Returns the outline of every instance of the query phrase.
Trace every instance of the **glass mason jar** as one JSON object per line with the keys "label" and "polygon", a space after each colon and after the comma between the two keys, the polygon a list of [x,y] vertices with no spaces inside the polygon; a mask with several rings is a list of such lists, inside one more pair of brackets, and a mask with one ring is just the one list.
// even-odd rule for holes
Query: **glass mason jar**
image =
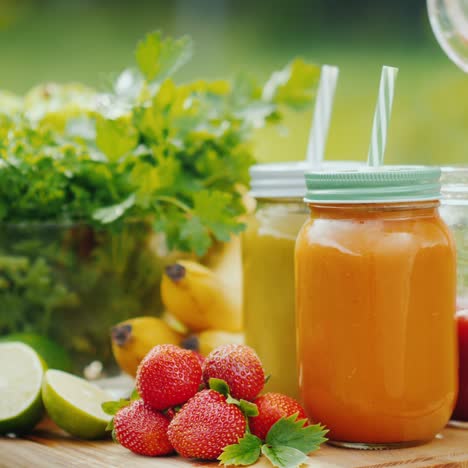
{"label": "glass mason jar", "polygon": [[101,230],[82,224],[67,225],[41,223],[7,224],[0,225],[0,336],[12,333],[23,333],[46,336],[62,346],[71,355],[75,372],[82,372],[84,366],[95,360],[100,360],[109,371],[114,364],[111,353],[109,332],[111,326],[130,317],[140,315],[159,315],[162,309],[159,291],[159,286],[163,266],[159,250],[160,242],[153,232],[150,222],[130,222],[117,231]]}
{"label": "glass mason jar", "polygon": [[[304,174],[309,167],[305,162],[262,164],[251,167],[251,194],[257,202],[257,209],[248,217],[246,230],[242,235],[244,322],[246,343],[255,349],[264,364],[266,373],[270,375],[268,386],[269,391],[280,392],[296,398],[299,396],[296,351],[295,293],[294,284],[294,251],[297,234],[307,218],[308,209],[303,202],[305,187]],[[357,163],[349,162],[327,163],[325,167],[355,167]]]}
{"label": "glass mason jar", "polygon": [[468,420],[468,166],[442,167],[442,186],[441,215],[454,234],[457,252],[457,315],[459,366],[459,390],[457,402],[452,418],[453,420],[467,424]]}
{"label": "glass mason jar", "polygon": [[438,167],[388,167],[342,172],[309,173],[306,177],[308,192],[306,198],[311,215],[298,236],[296,248],[296,291],[300,385],[303,402],[310,418],[328,426],[330,440],[337,445],[355,448],[385,448],[414,445],[432,439],[447,423],[452,412],[457,392],[457,366],[455,321],[456,277],[455,246],[451,232],[438,213],[440,191]]}

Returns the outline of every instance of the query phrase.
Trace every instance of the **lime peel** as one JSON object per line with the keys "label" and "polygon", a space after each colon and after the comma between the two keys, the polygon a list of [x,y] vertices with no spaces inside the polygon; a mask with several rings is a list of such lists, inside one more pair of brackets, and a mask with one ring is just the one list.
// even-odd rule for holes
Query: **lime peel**
{"label": "lime peel", "polygon": [[45,367],[43,361],[31,347],[19,342],[0,343],[0,434],[12,433],[21,434],[31,431],[41,419],[44,413],[41,395],[41,388]]}
{"label": "lime peel", "polygon": [[106,427],[111,418],[100,408],[103,402],[111,400],[111,396],[106,392],[95,385],[83,379],[59,370],[48,370],[45,375],[42,392],[44,404],[51,419],[61,428],[73,436],[83,439],[97,439],[106,437]]}

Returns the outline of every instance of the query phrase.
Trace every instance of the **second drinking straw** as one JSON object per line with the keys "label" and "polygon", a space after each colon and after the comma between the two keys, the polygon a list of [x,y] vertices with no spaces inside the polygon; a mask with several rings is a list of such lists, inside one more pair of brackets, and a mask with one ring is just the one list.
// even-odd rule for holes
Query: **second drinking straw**
{"label": "second drinking straw", "polygon": [[307,151],[307,161],[314,170],[320,169],[324,156],[334,98],[339,71],[338,67],[334,66],[324,65],[321,70],[321,73],[310,133]]}
{"label": "second drinking straw", "polygon": [[383,165],[387,134],[391,113],[394,94],[395,84],[398,72],[398,68],[384,66],[382,69],[378,98],[373,121],[372,133],[368,156],[368,166],[375,167]]}

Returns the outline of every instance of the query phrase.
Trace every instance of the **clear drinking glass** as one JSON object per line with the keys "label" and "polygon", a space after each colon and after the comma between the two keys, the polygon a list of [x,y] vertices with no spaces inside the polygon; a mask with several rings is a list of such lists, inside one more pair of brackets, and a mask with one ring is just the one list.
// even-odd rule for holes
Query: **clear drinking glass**
{"label": "clear drinking glass", "polygon": [[439,43],[444,51],[453,62],[465,72],[468,72],[468,0],[427,0],[428,14],[433,31]]}
{"label": "clear drinking glass", "polygon": [[140,315],[157,315],[162,313],[159,286],[164,264],[158,248],[160,242],[147,221],[129,223],[118,231],[100,230],[85,224],[26,223],[18,224],[0,224],[0,336],[12,333],[25,333],[45,336],[61,345],[71,356],[75,372],[80,373],[87,364],[94,360],[101,360],[107,373],[117,371],[111,352],[109,332],[111,326],[130,317]]}
{"label": "clear drinking glass", "polygon": [[457,252],[457,320],[459,365],[459,390],[457,402],[452,418],[451,425],[468,428],[468,166],[462,165],[442,168],[442,204],[440,210],[441,215],[454,234]]}

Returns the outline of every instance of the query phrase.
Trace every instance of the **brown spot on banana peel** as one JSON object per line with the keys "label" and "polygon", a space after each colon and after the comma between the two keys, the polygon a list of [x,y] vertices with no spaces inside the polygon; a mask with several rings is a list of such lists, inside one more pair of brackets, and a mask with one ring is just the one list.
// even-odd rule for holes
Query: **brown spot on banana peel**
{"label": "brown spot on banana peel", "polygon": [[200,348],[199,344],[199,340],[197,336],[195,335],[191,335],[181,341],[180,346],[183,348],[189,350],[196,351],[198,352]]}
{"label": "brown spot on banana peel", "polygon": [[122,347],[126,345],[132,337],[132,326],[129,324],[122,324],[124,325],[119,325],[112,327],[111,332],[111,339],[117,346]]}
{"label": "brown spot on banana peel", "polygon": [[176,283],[183,279],[186,275],[186,271],[185,267],[180,264],[176,263],[175,264],[169,265],[165,267],[165,272],[168,277],[174,282]]}

